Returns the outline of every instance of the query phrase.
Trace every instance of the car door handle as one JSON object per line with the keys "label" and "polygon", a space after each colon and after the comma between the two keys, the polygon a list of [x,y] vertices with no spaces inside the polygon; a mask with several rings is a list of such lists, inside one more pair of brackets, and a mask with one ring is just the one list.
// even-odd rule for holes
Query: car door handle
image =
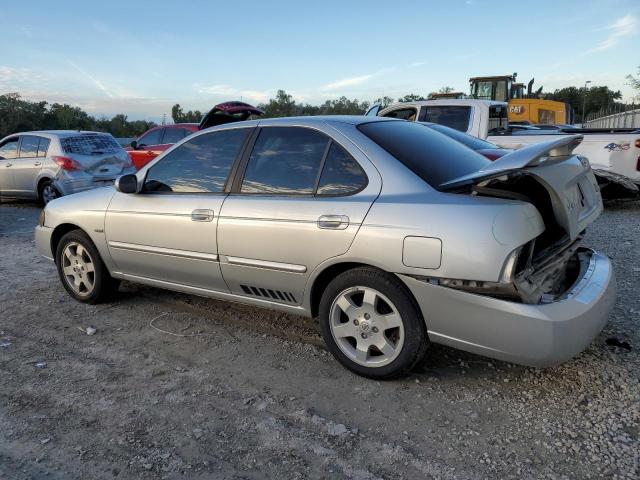
{"label": "car door handle", "polygon": [[349,225],[349,217],[344,215],[323,215],[318,218],[317,224],[318,228],[325,229],[334,229],[341,230],[346,229]]}
{"label": "car door handle", "polygon": [[191,216],[191,221],[206,222],[211,222],[214,217],[214,211],[207,209],[197,209],[192,211]]}
{"label": "car door handle", "polygon": [[40,166],[43,164],[40,162],[36,162],[35,161],[34,166]]}

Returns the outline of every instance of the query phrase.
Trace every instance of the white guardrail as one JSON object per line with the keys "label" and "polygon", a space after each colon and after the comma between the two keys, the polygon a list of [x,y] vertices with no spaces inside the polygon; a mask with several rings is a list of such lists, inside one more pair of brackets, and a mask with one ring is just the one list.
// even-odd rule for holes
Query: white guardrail
{"label": "white guardrail", "polygon": [[590,120],[585,122],[585,126],[588,128],[640,128],[640,109],[634,109]]}

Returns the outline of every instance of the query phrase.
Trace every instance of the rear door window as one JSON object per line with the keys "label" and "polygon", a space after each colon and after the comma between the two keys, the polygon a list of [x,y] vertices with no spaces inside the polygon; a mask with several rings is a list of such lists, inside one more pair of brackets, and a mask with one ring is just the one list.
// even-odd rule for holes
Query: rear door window
{"label": "rear door window", "polygon": [[203,134],[187,141],[166,155],[148,170],[143,191],[148,192],[200,193],[223,193],[230,170],[244,143],[251,128],[239,128]]}
{"label": "rear door window", "polygon": [[145,134],[137,141],[138,147],[157,145],[161,144],[162,140],[162,134],[164,129],[160,128],[157,128]]}
{"label": "rear door window", "polygon": [[181,128],[173,127],[166,127],[165,130],[163,141],[162,139],[163,144],[173,144],[178,142],[184,138],[186,130]]}
{"label": "rear door window", "polygon": [[317,190],[317,195],[346,195],[355,193],[365,188],[367,184],[367,179],[366,175],[358,163],[340,146],[333,141],[324,164]]}
{"label": "rear door window", "polygon": [[0,159],[12,159],[17,158],[18,150],[19,136],[14,138],[10,138],[0,145]]}
{"label": "rear door window", "polygon": [[65,153],[69,154],[88,155],[93,156],[120,152],[123,149],[111,135],[99,134],[82,134],[78,135],[62,137],[60,140],[61,145]]}
{"label": "rear door window", "polygon": [[46,157],[50,142],[50,140],[46,138],[40,137],[40,139],[38,147],[38,152],[37,156],[40,157]]}
{"label": "rear door window", "polygon": [[327,152],[330,140],[326,135],[312,129],[299,127],[266,127],[261,130],[248,162],[241,187],[241,193],[279,194],[292,195],[308,194],[312,195],[315,189],[323,159]]}
{"label": "rear door window", "polygon": [[488,159],[455,140],[421,124],[413,122],[379,121],[359,125],[358,129],[430,185],[437,189],[443,184],[462,176],[475,172],[491,163]]}
{"label": "rear door window", "polygon": [[467,106],[454,106],[438,105],[436,106],[425,106],[424,121],[444,125],[459,131],[465,132],[468,131],[471,112],[471,107]]}
{"label": "rear door window", "polygon": [[21,140],[20,147],[20,158],[32,158],[37,157],[40,138],[36,136],[28,135],[24,135]]}

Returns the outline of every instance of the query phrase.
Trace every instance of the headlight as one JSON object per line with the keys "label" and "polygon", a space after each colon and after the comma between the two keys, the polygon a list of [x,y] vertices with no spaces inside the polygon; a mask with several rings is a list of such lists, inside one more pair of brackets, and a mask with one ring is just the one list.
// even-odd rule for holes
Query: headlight
{"label": "headlight", "polygon": [[519,255],[523,247],[519,247],[510,253],[506,260],[501,273],[500,280],[501,283],[508,283],[512,282],[515,272]]}
{"label": "headlight", "polygon": [[45,224],[45,208],[43,207],[40,213],[38,223],[39,226],[44,226]]}

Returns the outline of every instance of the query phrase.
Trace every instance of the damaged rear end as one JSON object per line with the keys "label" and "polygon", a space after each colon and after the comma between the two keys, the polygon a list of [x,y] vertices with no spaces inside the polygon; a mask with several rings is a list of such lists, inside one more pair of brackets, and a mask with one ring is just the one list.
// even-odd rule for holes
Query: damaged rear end
{"label": "damaged rear end", "polygon": [[582,277],[589,267],[593,252],[580,246],[585,229],[601,214],[603,207],[597,181],[586,159],[572,153],[574,148],[582,142],[582,136],[575,135],[548,142],[532,145],[509,154],[475,173],[450,181],[440,187],[445,191],[523,201],[534,205],[541,215],[545,225],[544,232],[526,244],[518,247],[506,261],[504,274],[498,283],[469,286],[462,284],[453,287],[500,298],[505,298],[528,304],[547,304],[562,300]]}

